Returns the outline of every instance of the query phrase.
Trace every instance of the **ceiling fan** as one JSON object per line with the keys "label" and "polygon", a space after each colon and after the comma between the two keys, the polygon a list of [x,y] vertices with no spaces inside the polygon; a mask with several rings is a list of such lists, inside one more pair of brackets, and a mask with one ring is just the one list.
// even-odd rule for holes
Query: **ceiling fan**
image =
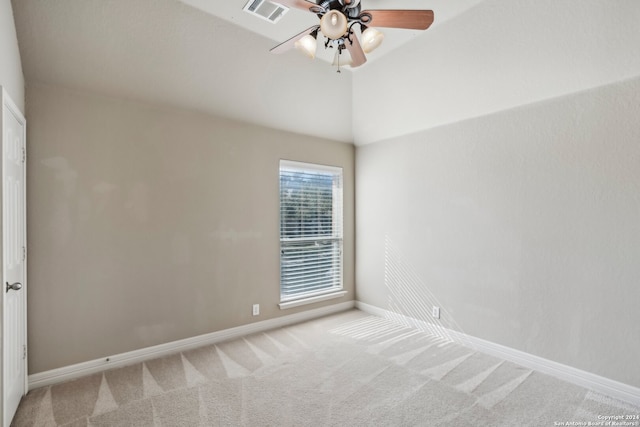
{"label": "ceiling fan", "polygon": [[[353,67],[358,67],[367,61],[365,54],[371,52],[381,44],[384,35],[373,27],[383,27],[407,29],[426,30],[432,23],[434,19],[433,10],[361,10],[361,0],[317,0],[317,3],[310,0],[273,0],[285,6],[307,10],[317,15],[320,19],[320,23],[309,28],[271,49],[271,53],[282,53],[294,47],[300,50],[311,58],[315,57],[318,32],[322,33],[326,38],[325,48],[335,48],[336,52],[333,66],[337,65],[340,71],[340,56],[345,48],[351,56],[351,61],[341,65],[349,65]],[[353,27],[357,24],[361,28],[361,42],[357,37]]]}

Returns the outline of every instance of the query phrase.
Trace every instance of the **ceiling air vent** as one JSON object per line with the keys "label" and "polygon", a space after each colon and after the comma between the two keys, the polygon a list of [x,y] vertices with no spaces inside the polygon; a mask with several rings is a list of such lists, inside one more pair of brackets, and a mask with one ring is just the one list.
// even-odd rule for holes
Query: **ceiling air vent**
{"label": "ceiling air vent", "polygon": [[275,23],[284,16],[284,15],[289,9],[279,4],[273,3],[267,0],[249,0],[243,9],[245,11],[268,21]]}

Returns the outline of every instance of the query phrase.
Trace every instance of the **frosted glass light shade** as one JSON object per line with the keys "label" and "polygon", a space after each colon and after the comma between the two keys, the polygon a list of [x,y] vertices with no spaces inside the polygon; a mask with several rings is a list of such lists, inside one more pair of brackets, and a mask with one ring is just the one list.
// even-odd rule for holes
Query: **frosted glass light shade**
{"label": "frosted glass light shade", "polygon": [[315,56],[317,45],[317,41],[315,37],[310,34],[308,34],[303,37],[294,43],[294,47],[302,52],[311,59],[315,58]]}
{"label": "frosted glass light shade", "polygon": [[364,30],[362,34],[362,48],[365,53],[369,53],[376,49],[382,42],[384,38],[384,34],[374,28],[369,27]]}
{"label": "frosted glass light shade", "polygon": [[323,15],[320,21],[320,29],[323,34],[328,38],[333,40],[340,39],[347,32],[348,20],[344,14],[337,10],[332,10]]}

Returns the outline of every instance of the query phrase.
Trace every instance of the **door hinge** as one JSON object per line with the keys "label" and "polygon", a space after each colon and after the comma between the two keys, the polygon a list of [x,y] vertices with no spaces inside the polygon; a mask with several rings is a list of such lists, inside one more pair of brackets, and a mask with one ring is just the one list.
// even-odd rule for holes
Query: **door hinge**
{"label": "door hinge", "polygon": [[25,163],[26,161],[26,150],[23,146],[22,151],[22,162]]}
{"label": "door hinge", "polygon": [[27,260],[26,259],[26,247],[24,246],[22,247],[23,251],[23,261]]}
{"label": "door hinge", "polygon": [[26,359],[27,349],[26,345],[23,345],[23,359]]}

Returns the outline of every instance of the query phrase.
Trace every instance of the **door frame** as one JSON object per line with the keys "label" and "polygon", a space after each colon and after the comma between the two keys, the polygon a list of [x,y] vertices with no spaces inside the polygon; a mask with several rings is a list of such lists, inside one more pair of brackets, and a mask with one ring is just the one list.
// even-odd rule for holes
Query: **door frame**
{"label": "door frame", "polygon": [[[25,348],[24,367],[23,396],[28,392],[28,383],[27,310],[27,238],[26,227],[27,211],[26,188],[27,184],[26,179],[26,149],[27,145],[26,134],[26,119],[20,110],[10,97],[5,88],[0,86],[1,109],[0,116],[0,138],[1,142],[0,161],[0,166],[2,178],[2,185],[0,188],[0,224],[2,224],[0,235],[4,239],[2,232],[4,228],[4,187],[5,173],[3,165],[4,145],[5,140],[4,135],[4,114],[5,108],[14,116],[23,127],[24,155],[23,180],[24,184],[23,202],[24,210],[24,225],[23,234],[25,251],[25,255],[23,265],[23,287],[21,290],[23,293],[23,319],[19,319],[22,323],[24,336],[23,341]],[[1,400],[0,413],[1,416],[0,423],[4,422],[6,401],[5,397],[4,366],[4,349],[3,345],[4,337],[4,298],[5,294],[4,289],[5,275],[4,254],[3,243],[0,243],[0,260],[2,271],[2,302],[0,305],[0,320],[2,323],[2,330],[0,334],[0,396]]]}

